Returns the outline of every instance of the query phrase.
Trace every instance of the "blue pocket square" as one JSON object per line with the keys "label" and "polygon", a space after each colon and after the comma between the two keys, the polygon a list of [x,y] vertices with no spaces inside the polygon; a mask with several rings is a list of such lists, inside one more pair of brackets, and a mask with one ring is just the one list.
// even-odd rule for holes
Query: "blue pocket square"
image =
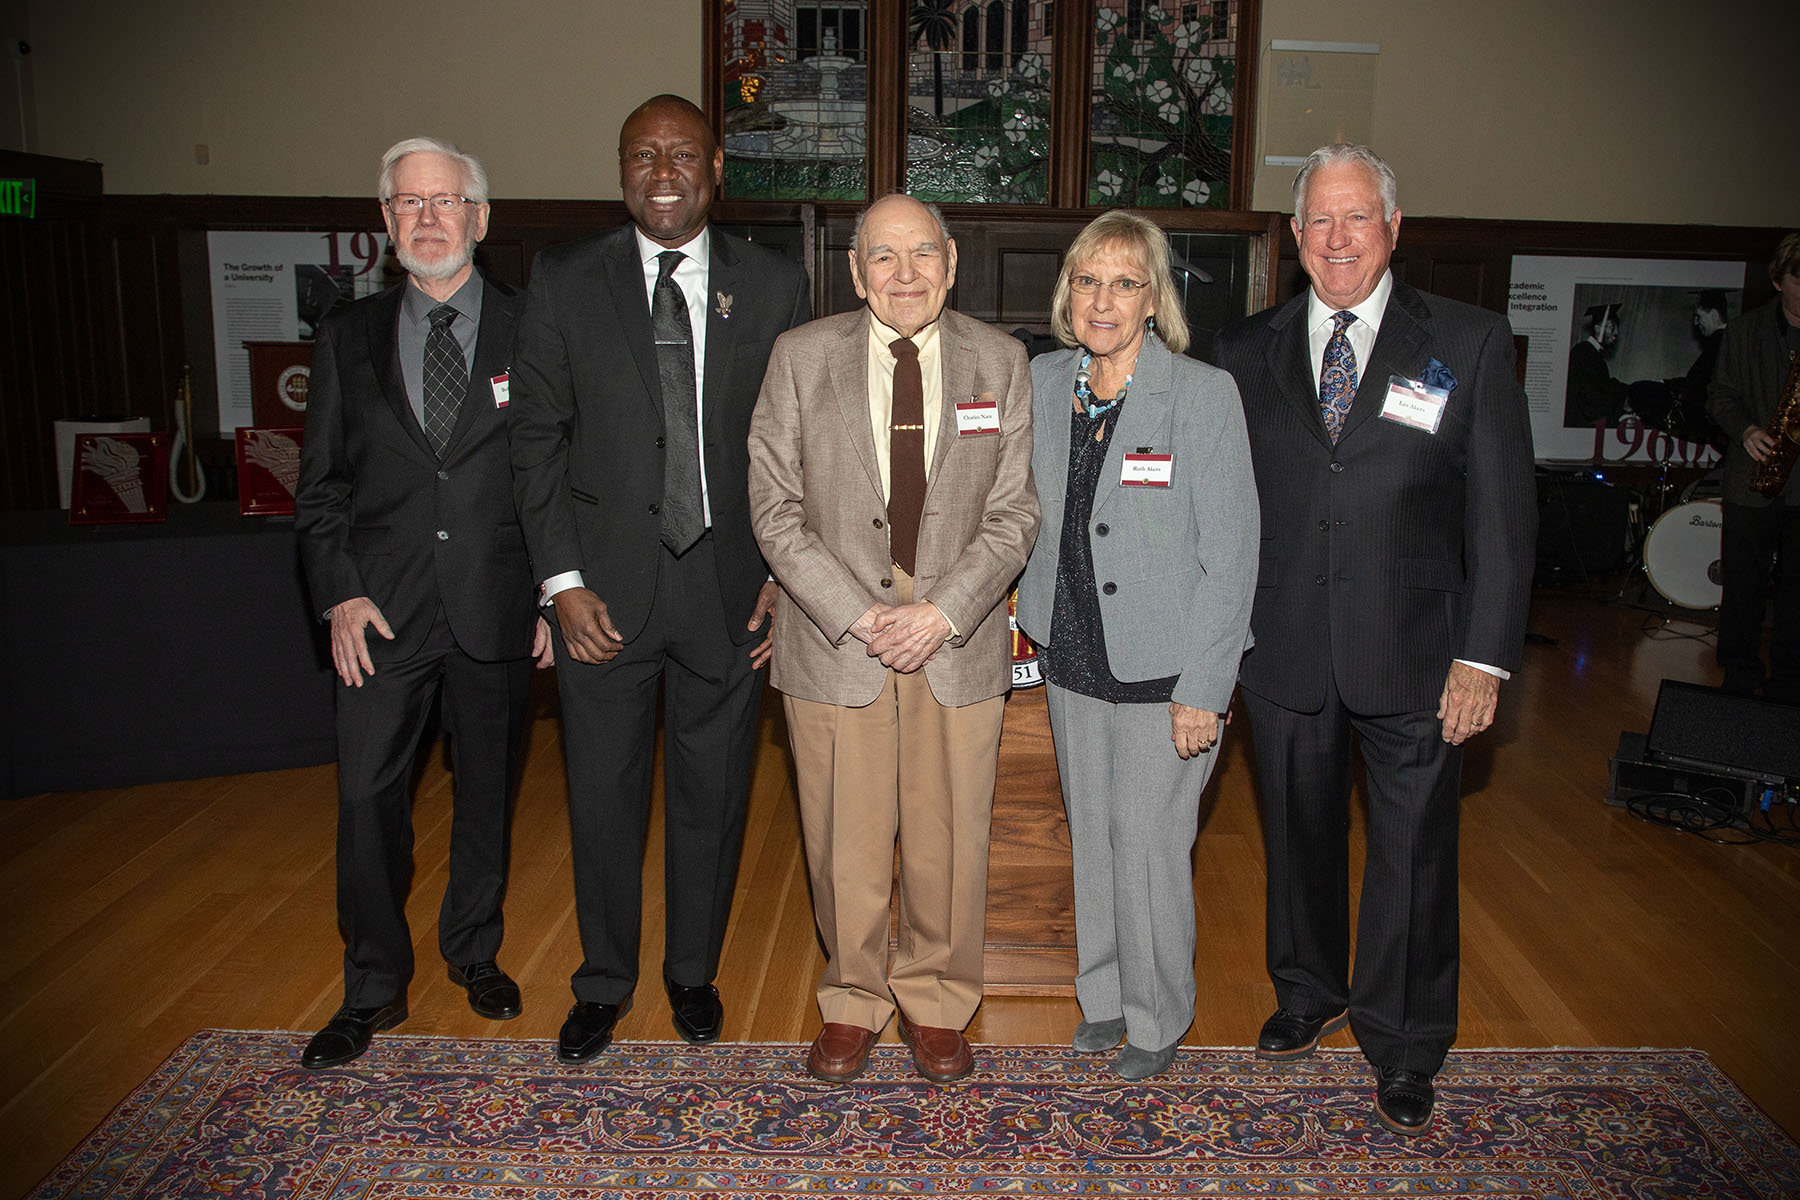
{"label": "blue pocket square", "polygon": [[1439,388],[1447,392],[1454,390],[1457,385],[1456,377],[1448,367],[1435,358],[1430,358],[1421,382],[1429,386]]}

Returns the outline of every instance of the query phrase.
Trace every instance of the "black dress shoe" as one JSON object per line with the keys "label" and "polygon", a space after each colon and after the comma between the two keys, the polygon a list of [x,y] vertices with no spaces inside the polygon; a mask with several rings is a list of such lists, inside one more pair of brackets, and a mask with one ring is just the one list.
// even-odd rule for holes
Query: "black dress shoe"
{"label": "black dress shoe", "polygon": [[618,1005],[584,1001],[577,1001],[572,1007],[560,1031],[557,1050],[557,1060],[566,1064],[577,1064],[590,1061],[610,1045],[617,1021],[630,1004]]}
{"label": "black dress shoe", "polygon": [[358,1058],[367,1051],[374,1033],[391,1029],[405,1020],[408,1014],[405,1001],[403,996],[382,1006],[364,1008],[340,1007],[325,1027],[310,1040],[301,1057],[302,1067],[316,1069],[340,1065]]}
{"label": "black dress shoe", "polygon": [[1255,1052],[1260,1059],[1280,1061],[1295,1059],[1310,1055],[1315,1051],[1322,1036],[1342,1029],[1347,1022],[1347,1010],[1328,1017],[1308,1017],[1279,1007],[1261,1028]]}
{"label": "black dress shoe", "polygon": [[1377,1067],[1375,1069],[1377,1080],[1376,1117],[1382,1126],[1397,1135],[1410,1136],[1422,1133],[1430,1123],[1434,1105],[1434,1091],[1431,1075],[1402,1068]]}
{"label": "black dress shoe", "polygon": [[718,1040],[722,1032],[723,1008],[717,988],[711,985],[691,986],[678,985],[665,977],[665,986],[670,1003],[674,1027],[683,1039],[691,1044],[707,1044]]}
{"label": "black dress shoe", "polygon": [[451,965],[448,972],[450,980],[466,989],[470,1006],[478,1015],[495,1020],[508,1020],[521,1016],[522,1006],[519,987],[492,959],[464,966]]}

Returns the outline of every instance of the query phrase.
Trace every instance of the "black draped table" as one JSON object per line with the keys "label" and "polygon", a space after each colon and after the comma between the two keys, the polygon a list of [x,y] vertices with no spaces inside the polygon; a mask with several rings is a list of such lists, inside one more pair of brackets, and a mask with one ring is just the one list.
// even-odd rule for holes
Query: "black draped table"
{"label": "black draped table", "polygon": [[291,518],[240,518],[233,503],[174,504],[164,524],[70,527],[64,512],[0,514],[0,739],[0,796],[104,788],[325,763],[335,759],[333,678],[325,629],[308,610]]}

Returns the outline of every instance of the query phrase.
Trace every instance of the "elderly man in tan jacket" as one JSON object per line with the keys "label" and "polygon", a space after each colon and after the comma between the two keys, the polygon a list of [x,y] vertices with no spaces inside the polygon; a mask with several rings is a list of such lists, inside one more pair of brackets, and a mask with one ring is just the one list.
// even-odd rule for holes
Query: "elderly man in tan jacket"
{"label": "elderly man in tan jacket", "polygon": [[[859,219],[850,258],[853,281],[868,307],[803,325],[777,340],[751,426],[749,488],[753,529],[782,590],[774,614],[772,682],[785,698],[817,924],[829,959],[817,992],[824,1025],[808,1055],[808,1070],[823,1081],[845,1082],[862,1074],[870,1046],[898,1006],[900,1031],[922,1076],[945,1083],[968,1075],[974,1059],[962,1032],[981,1000],[989,825],[1004,700],[1011,679],[1006,593],[1026,561],[1039,518],[1030,475],[1031,393],[1026,357],[1018,341],[943,307],[955,277],[956,249],[936,209],[894,194],[874,203]],[[890,967],[887,950],[895,839],[900,845],[898,951]]]}

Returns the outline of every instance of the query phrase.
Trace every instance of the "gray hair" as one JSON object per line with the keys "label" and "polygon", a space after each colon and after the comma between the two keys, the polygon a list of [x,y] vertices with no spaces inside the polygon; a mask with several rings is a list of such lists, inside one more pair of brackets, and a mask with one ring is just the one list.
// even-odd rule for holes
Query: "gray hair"
{"label": "gray hair", "polygon": [[860,255],[861,249],[861,233],[867,213],[878,203],[893,196],[906,196],[922,206],[932,217],[938,229],[941,241],[946,245],[953,240],[943,213],[936,204],[919,200],[903,192],[890,192],[871,203],[858,212],[852,229],[852,250]]}
{"label": "gray hair", "polygon": [[469,200],[478,204],[488,203],[488,179],[484,168],[478,159],[445,140],[429,137],[413,137],[396,143],[383,154],[378,179],[378,199],[385,203],[393,196],[394,178],[399,162],[408,155],[425,152],[442,155],[458,163],[464,176],[464,193]]}
{"label": "gray hair", "polygon": [[1172,275],[1170,246],[1166,233],[1147,217],[1118,208],[1100,214],[1078,234],[1066,252],[1053,292],[1051,311],[1052,334],[1067,348],[1080,344],[1073,331],[1071,279],[1096,256],[1114,248],[1133,258],[1149,277],[1151,310],[1155,315],[1155,331],[1170,351],[1179,354],[1188,348],[1190,336],[1179,291]]}
{"label": "gray hair", "polygon": [[1368,146],[1341,143],[1318,147],[1306,159],[1294,179],[1292,197],[1295,218],[1303,221],[1307,185],[1315,171],[1322,167],[1353,163],[1361,164],[1374,176],[1383,204],[1383,220],[1391,222],[1397,207],[1397,179],[1391,167]]}

